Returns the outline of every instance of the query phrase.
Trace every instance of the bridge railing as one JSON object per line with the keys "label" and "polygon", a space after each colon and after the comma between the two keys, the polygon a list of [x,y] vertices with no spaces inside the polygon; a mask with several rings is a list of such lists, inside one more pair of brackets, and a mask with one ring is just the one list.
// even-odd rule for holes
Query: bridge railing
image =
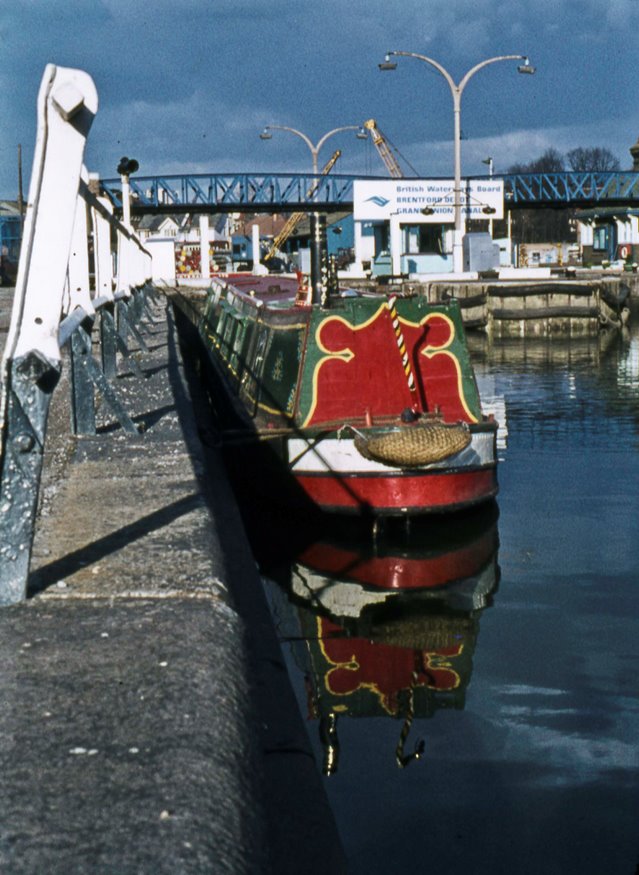
{"label": "bridge railing", "polygon": [[[343,174],[322,175],[287,173],[255,173],[188,174],[136,177],[130,179],[133,211],[143,212],[224,212],[232,209],[262,211],[324,210],[353,209],[353,182],[357,179],[388,179],[380,176],[368,177]],[[589,206],[597,203],[639,205],[639,171],[585,172],[561,171],[556,173],[518,173],[472,178],[490,180],[503,180],[506,207],[571,206]],[[122,187],[119,179],[106,179],[101,182],[103,190],[117,210],[122,207]],[[307,193],[314,191],[312,198]]]}
{"label": "bridge railing", "polygon": [[[86,139],[98,107],[97,93],[90,77],[82,71],[47,65],[38,96],[38,128],[23,239],[10,326],[2,362],[0,406],[0,604],[10,604],[25,598],[50,402],[62,372],[63,347],[68,350],[71,397],[71,427],[75,433],[96,433],[95,388],[126,431],[137,431],[113,385],[118,354],[128,356],[127,337],[131,331],[144,346],[137,327],[150,293],[151,257],[130,230],[114,217],[112,203],[96,194],[83,162]],[[99,363],[93,355],[94,337],[101,350]]]}
{"label": "bridge railing", "polygon": [[548,205],[575,205],[584,206],[598,203],[616,205],[625,203],[638,205],[639,201],[639,173],[632,171],[581,172],[564,171],[553,173],[533,173],[511,174],[504,176],[506,202],[523,206]]}
{"label": "bridge railing", "polygon": [[[259,211],[282,206],[312,206],[316,210],[329,210],[352,205],[354,176],[339,174],[328,175],[300,173],[231,173],[227,174],[200,174],[152,176],[137,176],[129,179],[132,210],[177,212],[211,208],[220,211],[230,210],[235,207]],[[101,181],[102,188],[117,209],[122,207],[122,187],[119,179],[106,179]],[[314,191],[311,199],[309,191]]]}

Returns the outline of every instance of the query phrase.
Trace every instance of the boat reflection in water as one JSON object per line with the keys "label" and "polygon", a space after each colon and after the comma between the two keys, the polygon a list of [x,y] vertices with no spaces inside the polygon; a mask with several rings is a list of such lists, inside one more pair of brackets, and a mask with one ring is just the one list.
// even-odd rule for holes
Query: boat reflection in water
{"label": "boat reflection in water", "polygon": [[414,718],[432,717],[438,709],[462,709],[471,674],[481,611],[490,606],[499,580],[497,510],[493,507],[459,517],[455,522],[427,520],[397,534],[387,530],[382,537],[365,540],[331,536],[304,549],[283,573],[268,575],[277,582],[271,589],[282,638],[290,642],[296,663],[304,673],[309,719],[319,721],[319,733],[324,749],[324,774],[333,774],[337,770],[339,755],[338,723],[346,718],[389,717],[401,721],[395,755],[398,766],[403,767],[423,754],[425,742],[418,740],[409,752],[408,738]]}

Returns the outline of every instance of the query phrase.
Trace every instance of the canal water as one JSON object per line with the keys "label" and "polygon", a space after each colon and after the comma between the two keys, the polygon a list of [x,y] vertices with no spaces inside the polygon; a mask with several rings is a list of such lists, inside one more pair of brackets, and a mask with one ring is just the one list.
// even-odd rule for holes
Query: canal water
{"label": "canal water", "polygon": [[[264,560],[265,584],[290,674],[313,744],[352,873],[409,873],[517,875],[633,875],[639,868],[639,313],[635,306],[629,330],[586,338],[563,339],[471,340],[481,392],[501,419],[498,503],[442,526],[429,523],[381,532],[376,539],[347,531],[319,533],[315,543],[289,528],[287,539],[300,545],[286,561]],[[396,587],[389,597],[379,590],[383,583]]]}

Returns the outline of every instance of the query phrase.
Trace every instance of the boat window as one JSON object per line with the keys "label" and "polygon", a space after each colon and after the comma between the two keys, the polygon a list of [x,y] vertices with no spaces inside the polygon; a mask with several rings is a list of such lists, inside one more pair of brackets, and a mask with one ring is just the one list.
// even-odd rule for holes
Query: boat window
{"label": "boat window", "polygon": [[230,353],[234,339],[237,322],[234,313],[232,312],[228,312],[224,327],[223,339],[225,348],[228,354]]}
{"label": "boat window", "polygon": [[244,369],[245,363],[242,357],[242,351],[247,332],[246,319],[235,317],[236,329],[235,336],[232,343],[230,364],[235,373],[239,376],[240,372]]}
{"label": "boat window", "polygon": [[247,360],[242,378],[242,395],[245,401],[253,405],[252,414],[254,416],[257,409],[259,381],[262,375],[264,364],[266,347],[269,334],[268,328],[263,326],[258,329],[253,351],[247,353]]}
{"label": "boat window", "polygon": [[216,332],[219,337],[223,337],[227,315],[227,311],[226,311],[223,306],[220,310],[220,314],[216,328]]}
{"label": "boat window", "polygon": [[211,290],[208,297],[206,308],[206,316],[210,321],[213,317],[218,304],[221,292],[221,288],[219,285],[211,286]]}

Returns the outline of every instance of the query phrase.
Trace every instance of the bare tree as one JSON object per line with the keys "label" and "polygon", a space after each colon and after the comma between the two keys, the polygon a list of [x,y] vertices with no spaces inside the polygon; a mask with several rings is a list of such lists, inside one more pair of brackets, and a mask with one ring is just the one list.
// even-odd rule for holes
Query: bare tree
{"label": "bare tree", "polygon": [[541,156],[526,164],[517,164],[509,168],[508,173],[545,173],[562,172],[564,169],[564,159],[559,151],[550,146]]}
{"label": "bare tree", "polygon": [[[575,235],[570,222],[574,211],[570,209],[562,208],[544,207],[535,209],[519,209],[513,211],[512,231],[514,239],[521,243],[557,242],[573,240]],[[550,147],[539,157],[526,164],[515,165],[509,168],[509,173],[558,173],[564,171],[564,158],[558,150]]]}
{"label": "bare tree", "polygon": [[621,169],[619,160],[613,154],[610,150],[604,147],[578,147],[568,152],[566,158],[570,169],[577,172],[594,172],[617,171]]}
{"label": "bare tree", "polygon": [[[571,150],[564,156],[553,147],[549,147],[543,154],[527,163],[516,164],[510,167],[507,172],[513,174],[542,173],[560,173],[567,169],[576,172],[600,172],[620,170],[620,163],[611,151],[604,147],[578,147]],[[513,210],[512,219],[513,236],[518,242],[525,243],[571,241],[576,237],[573,220],[575,210],[570,207],[548,207],[533,209],[521,209]],[[500,225],[498,232],[503,231]]]}

